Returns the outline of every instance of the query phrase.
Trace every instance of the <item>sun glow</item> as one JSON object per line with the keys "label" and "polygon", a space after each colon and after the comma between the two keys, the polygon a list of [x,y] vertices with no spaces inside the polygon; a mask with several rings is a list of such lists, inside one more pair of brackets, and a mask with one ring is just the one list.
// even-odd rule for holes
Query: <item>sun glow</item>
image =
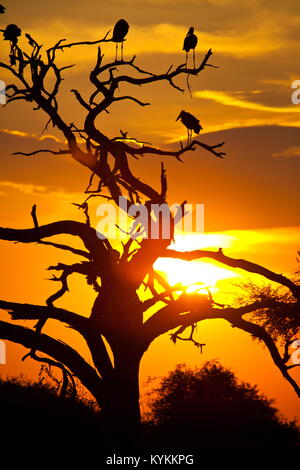
{"label": "sun glow", "polygon": [[[199,294],[203,293],[203,290],[209,288],[212,293],[217,292],[219,282],[230,279],[240,277],[239,273],[228,268],[224,267],[213,261],[186,261],[178,259],[166,258],[160,258],[154,263],[154,268],[165,276],[171,286],[178,284],[184,287],[187,293],[199,292]],[[188,251],[196,249],[215,249],[219,247],[226,248],[231,247],[235,240],[235,237],[225,234],[181,234],[176,237],[176,242],[169,248],[179,251]]]}
{"label": "sun glow", "polygon": [[241,277],[238,273],[229,269],[223,268],[209,262],[199,261],[192,261],[192,262],[168,258],[159,258],[154,265],[155,270],[162,272],[165,276],[171,286],[179,284],[186,288],[186,292],[191,293],[199,291],[199,293],[203,293],[203,289],[209,288],[212,293],[217,291],[219,282],[230,278]]}

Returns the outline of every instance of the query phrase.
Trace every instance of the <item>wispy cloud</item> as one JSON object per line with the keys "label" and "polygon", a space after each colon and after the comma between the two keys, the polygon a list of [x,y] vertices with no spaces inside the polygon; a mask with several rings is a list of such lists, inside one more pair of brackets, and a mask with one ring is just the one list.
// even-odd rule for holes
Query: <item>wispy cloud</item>
{"label": "wispy cloud", "polygon": [[[234,129],[257,127],[269,126],[292,127],[300,128],[300,121],[291,121],[283,122],[281,116],[276,116],[269,118],[245,119],[235,120],[222,122],[214,124],[210,124],[206,125],[204,121],[202,121],[203,131],[201,131],[200,140],[202,135]],[[164,131],[157,131],[152,133],[153,135],[157,135],[164,139],[165,143],[169,144],[182,141],[183,143],[186,139],[188,135],[181,133],[177,132],[170,129],[168,132]],[[279,155],[272,155],[275,156],[282,156],[281,154]],[[293,155],[283,155],[286,156],[295,156]]]}
{"label": "wispy cloud", "polygon": [[221,91],[213,90],[204,90],[202,91],[197,91],[193,93],[194,97],[210,100],[223,105],[259,111],[269,112],[276,113],[300,113],[300,107],[294,106],[287,107],[271,106],[266,105],[259,103],[241,99],[231,95],[232,94]]}
{"label": "wispy cloud", "polygon": [[30,138],[32,138],[39,141],[43,141],[47,139],[50,139],[58,143],[64,143],[64,141],[53,135],[49,134],[43,134],[42,136],[38,136],[38,135],[34,133],[30,133],[18,130],[8,129],[4,128],[0,128],[0,133],[2,133],[19,137]]}
{"label": "wispy cloud", "polygon": [[20,192],[25,195],[30,196],[34,196],[50,198],[55,198],[61,200],[70,200],[71,202],[75,202],[79,200],[82,201],[83,194],[79,192],[69,192],[65,191],[61,188],[53,189],[45,185],[41,185],[24,183],[19,183],[11,181],[0,181],[0,188],[4,190],[0,192],[0,195],[5,196],[7,195],[4,188],[10,191],[16,191]]}
{"label": "wispy cloud", "polygon": [[[263,24],[259,23],[250,28],[244,28],[239,25],[237,29],[224,32],[220,30],[213,32],[197,31],[198,45],[197,50],[203,52],[210,48],[217,52],[232,55],[236,57],[257,56],[263,55],[282,48],[284,44],[283,37],[279,30],[278,24],[265,20]],[[145,53],[178,54],[184,60],[182,49],[183,40],[187,32],[187,26],[163,23],[146,26],[132,25],[125,46],[125,54],[131,55]],[[53,21],[44,33],[40,28],[30,30],[32,36],[47,45],[56,43],[58,35],[68,38],[68,42],[77,41],[82,39],[93,40],[105,35],[109,28],[105,25],[100,24],[96,27],[92,25],[76,24],[74,19],[67,21]],[[85,62],[95,59],[95,48],[84,47],[76,48],[76,62]],[[114,56],[115,50],[113,42],[102,45],[102,51],[109,57]],[[61,60],[70,60],[68,53],[60,56]]]}
{"label": "wispy cloud", "polygon": [[282,157],[286,158],[295,157],[299,157],[300,155],[300,147],[298,147],[294,146],[286,149],[279,152],[275,153],[272,154],[273,157]]}
{"label": "wispy cloud", "polygon": [[260,83],[269,85],[280,86],[285,88],[287,87],[291,88],[291,85],[293,81],[297,79],[298,78],[294,75],[287,79],[261,79],[257,81]]}
{"label": "wispy cloud", "polygon": [[19,191],[27,195],[40,195],[47,194],[47,188],[46,186],[30,184],[11,182],[13,181],[0,181],[0,187]]}

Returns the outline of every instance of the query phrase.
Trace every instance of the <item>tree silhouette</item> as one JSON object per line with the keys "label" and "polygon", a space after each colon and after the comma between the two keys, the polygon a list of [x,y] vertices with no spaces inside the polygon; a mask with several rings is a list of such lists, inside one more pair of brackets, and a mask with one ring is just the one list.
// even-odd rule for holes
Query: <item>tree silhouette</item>
{"label": "tree silhouette", "polygon": [[[115,102],[132,101],[139,106],[149,105],[133,95],[120,93],[120,86],[125,85],[135,89],[149,84],[165,82],[178,91],[183,91],[176,82],[177,77],[197,76],[213,65],[209,63],[213,51],[206,52],[199,66],[192,69],[183,64],[169,67],[166,72],[157,74],[139,67],[135,58],[104,63],[100,44],[112,41],[109,31],[101,40],[68,43],[63,39],[45,51],[33,37],[26,33],[26,46],[21,47],[19,41],[19,27],[10,25],[11,38],[4,29],[4,38],[10,41],[9,63],[0,62],[0,67],[11,73],[12,83],[6,87],[7,105],[16,101],[28,101],[48,116],[48,124],[57,128],[66,139],[66,146],[56,151],[45,149],[19,154],[31,156],[45,152],[58,155],[69,155],[80,164],[88,168],[91,174],[85,202],[80,205],[86,216],[86,223],[70,220],[62,220],[39,226],[35,205],[32,210],[34,228],[22,229],[0,228],[0,239],[18,242],[46,244],[73,253],[80,261],[70,265],[60,263],[49,268],[62,274],[54,280],[61,282],[61,288],[46,300],[46,305],[36,305],[0,300],[0,308],[10,313],[12,320],[37,320],[36,326],[32,330],[6,321],[0,321],[0,338],[21,344],[30,350],[27,356],[61,369],[63,375],[62,394],[66,394],[75,375],[96,399],[105,417],[114,429],[122,431],[122,426],[136,428],[140,421],[138,376],[141,358],[152,342],[160,335],[173,330],[172,339],[175,343],[189,327],[192,331],[189,339],[195,342],[193,335],[195,324],[206,319],[225,319],[233,326],[249,333],[263,342],[267,347],[275,364],[299,396],[299,387],[290,374],[289,338],[281,351],[274,335],[258,322],[242,318],[252,312],[261,312],[270,317],[275,308],[296,319],[299,315],[300,286],[291,279],[251,262],[226,256],[221,249],[215,251],[201,250],[182,252],[168,249],[174,237],[174,225],[185,213],[185,202],[173,213],[167,203],[167,178],[163,162],[161,166],[161,189],[157,188],[133,174],[130,167],[130,159],[151,155],[174,158],[181,162],[185,154],[200,148],[211,153],[213,157],[224,158],[223,143],[209,145],[198,139],[181,146],[176,151],[161,149],[131,137],[121,130],[120,136],[107,136],[101,126],[101,117]],[[287,301],[267,296],[232,307],[216,304],[211,295],[187,294],[181,286],[172,287],[153,269],[153,263],[160,257],[188,260],[203,259],[214,260],[224,265],[260,275],[286,288],[290,295]],[[57,56],[67,48],[86,47],[97,44],[98,48],[96,63],[89,76],[93,90],[88,100],[74,88],[72,92],[85,113],[83,126],[67,123],[59,106],[59,95],[63,72],[71,66],[58,67]],[[116,250],[109,241],[90,225],[87,198],[97,195],[124,209],[122,202],[137,203],[147,212],[148,225],[134,224],[121,250]],[[97,295],[92,309],[88,317],[54,306],[68,289],[68,278],[74,273],[79,273],[87,284],[93,287]],[[93,358],[93,365],[89,365],[85,358],[70,346],[49,336],[42,331],[47,319],[53,319],[74,329],[84,338]],[[71,235],[82,241],[86,249],[78,249],[66,244],[44,240],[59,235]],[[153,209],[154,204],[167,206],[167,214],[156,218]],[[167,238],[162,235],[164,219],[170,220],[171,231]],[[150,297],[143,301],[137,292],[143,285]],[[145,313],[151,308],[156,311],[145,320]],[[152,232],[159,233],[158,238],[152,237]],[[91,189],[97,180],[97,190]]]}
{"label": "tree silhouette", "polygon": [[183,365],[179,365],[165,377],[161,381],[158,387],[151,392],[149,404],[151,420],[155,425],[153,431],[159,445],[163,437],[165,446],[171,448],[223,449],[260,448],[277,448],[296,447],[299,442],[299,431],[294,422],[283,421],[278,415],[271,401],[259,393],[256,387],[246,383],[240,383],[232,372],[215,361],[204,363],[202,368],[190,369]]}

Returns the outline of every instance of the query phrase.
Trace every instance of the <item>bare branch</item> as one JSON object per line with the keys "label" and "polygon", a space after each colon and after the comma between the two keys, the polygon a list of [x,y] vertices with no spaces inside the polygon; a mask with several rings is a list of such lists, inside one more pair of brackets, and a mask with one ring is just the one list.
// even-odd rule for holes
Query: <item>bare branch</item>
{"label": "bare branch", "polygon": [[127,95],[127,96],[118,97],[113,99],[113,102],[116,102],[126,100],[130,100],[135,102],[141,106],[143,107],[148,106],[151,104],[147,102],[143,102],[140,100],[131,96]]}
{"label": "bare branch", "polygon": [[[53,306],[53,302],[60,298],[69,290],[67,281],[69,276],[74,273],[78,273],[81,274],[86,275],[88,279],[94,278],[93,279],[95,283],[97,275],[95,264],[91,262],[81,262],[83,263],[78,263],[71,265],[67,265],[60,263],[58,265],[49,267],[48,270],[55,270],[62,271],[62,275],[58,278],[54,277],[52,280],[61,282],[62,286],[55,294],[53,294],[47,299],[46,304],[51,307]],[[90,284],[93,282],[91,281],[88,283]]]}
{"label": "bare branch", "polygon": [[[23,304],[14,302],[0,301],[0,309],[5,310],[11,315],[12,320],[33,320],[44,321],[50,318],[66,324],[77,331],[83,336],[91,350],[91,352],[95,366],[103,378],[113,373],[113,368],[104,343],[98,331],[90,323],[89,319],[80,315],[61,308],[59,308],[52,306],[43,306],[28,304]],[[32,349],[29,355],[34,354],[39,348],[35,346],[41,334],[36,334],[35,340],[32,344]]]}
{"label": "bare branch", "polygon": [[189,145],[183,147],[182,144],[180,150],[176,151],[170,151],[157,148],[145,145],[141,147],[136,149],[131,147],[127,144],[126,152],[135,155],[142,155],[149,154],[174,157],[178,160],[182,162],[181,155],[189,151],[195,151],[197,145],[203,148],[211,153],[215,156],[219,158],[223,158],[226,154],[226,152],[214,150],[223,146],[225,142],[213,145],[209,145],[204,143],[197,140],[193,140]]}
{"label": "bare branch", "polygon": [[209,296],[201,295],[197,294],[183,294],[176,300],[163,307],[150,317],[144,324],[145,330],[145,335],[150,342],[156,337],[168,331],[181,326],[189,326],[205,319],[225,318],[231,321],[232,318],[239,318],[248,313],[261,309],[286,305],[285,303],[270,299],[262,301],[256,301],[237,308],[230,307],[226,308],[217,308]]}
{"label": "bare branch", "polygon": [[75,382],[72,375],[62,363],[46,357],[41,357],[36,354],[35,349],[32,349],[31,351],[22,358],[22,361],[29,357],[38,362],[48,364],[49,367],[53,367],[52,366],[56,367],[60,369],[62,373],[62,384],[61,388],[60,395],[62,398],[66,397],[70,381],[71,383],[73,388],[73,392],[77,393],[76,392],[76,389]]}
{"label": "bare branch", "polygon": [[[198,303],[193,295],[189,302],[188,296],[182,296],[177,300],[164,307],[147,320],[144,325],[144,337],[147,345],[151,343],[153,339],[169,330],[179,327],[181,332],[187,327],[206,319],[221,318],[227,320],[235,327],[237,327],[249,333],[253,336],[264,342],[268,349],[276,366],[277,366],[286,380],[291,384],[298,396],[300,396],[300,389],[294,379],[288,373],[289,366],[285,366],[285,356],[281,357],[274,341],[264,328],[256,324],[243,319],[243,315],[261,309],[281,305],[284,303],[271,299],[259,302],[254,302],[238,308],[215,308],[209,301],[199,298]],[[179,313],[185,311],[189,312],[185,314]]]}
{"label": "bare branch", "polygon": [[44,306],[29,304],[25,304],[0,300],[0,309],[5,310],[10,314],[13,320],[38,320],[46,318],[51,318],[67,324],[67,325],[76,330],[83,333],[87,329],[88,325],[88,319],[82,316],[64,309],[51,306]]}
{"label": "bare branch", "polygon": [[286,366],[283,359],[280,354],[275,344],[270,335],[266,332],[264,328],[258,325],[245,320],[236,315],[229,320],[233,326],[237,327],[249,333],[260,340],[265,344],[269,351],[274,363],[280,371],[284,378],[288,381],[295,391],[299,398],[300,396],[300,388],[294,379],[289,375],[288,371],[291,367]]}
{"label": "bare branch", "polygon": [[110,30],[109,30],[102,39],[93,41],[83,41],[65,44],[61,44],[67,39],[63,39],[58,42],[55,46],[47,50],[47,53],[52,54],[57,50],[62,50],[66,48],[69,48],[80,45],[94,45],[99,44],[105,42],[110,42],[111,40],[112,39],[107,39],[107,37],[110,32]]}
{"label": "bare branch", "polygon": [[70,150],[65,150],[59,149],[58,151],[54,151],[49,149],[42,149],[27,153],[23,152],[15,152],[11,154],[13,155],[32,156],[41,153],[49,153],[54,155],[58,155],[71,154]]}
{"label": "bare branch", "polygon": [[46,354],[53,358],[60,363],[63,363],[70,371],[76,375],[85,387],[89,390],[99,403],[103,403],[103,388],[101,379],[93,368],[72,348],[66,344],[52,338],[44,334],[36,335],[36,332],[27,328],[18,325],[14,325],[6,322],[0,321],[0,338],[21,344],[27,348],[33,348]]}
{"label": "bare branch", "polygon": [[201,64],[196,69],[190,69],[186,68],[186,64],[182,64],[177,67],[174,71],[170,71],[170,70],[166,73],[155,75],[149,77],[143,78],[136,78],[128,76],[119,76],[112,80],[110,90],[112,94],[118,88],[120,83],[125,82],[135,85],[140,85],[152,83],[165,80],[169,82],[174,87],[173,79],[180,75],[186,74],[197,75],[207,66],[209,65],[208,62],[209,59],[212,54],[212,50],[210,48],[204,57]]}
{"label": "bare branch", "polygon": [[82,240],[86,247],[94,258],[99,261],[99,267],[103,266],[108,259],[109,251],[111,248],[107,240],[98,239],[97,233],[94,229],[82,223],[73,221],[59,221],[32,229],[20,229],[0,228],[0,239],[4,240],[17,241],[25,243],[38,242],[44,238],[51,237],[55,235],[66,234],[77,236]]}
{"label": "bare branch", "polygon": [[203,347],[207,345],[204,343],[200,343],[194,339],[194,333],[196,329],[197,325],[196,323],[191,325],[190,324],[191,329],[191,333],[188,337],[184,337],[180,336],[179,335],[185,331],[187,327],[186,326],[182,326],[178,328],[175,332],[170,335],[171,337],[172,343],[173,341],[175,345],[177,341],[178,340],[192,342],[196,347],[200,349],[200,351],[201,355],[203,351]]}
{"label": "bare branch", "polygon": [[34,204],[32,208],[31,215],[34,223],[34,227],[36,228],[40,227],[39,226],[36,213],[36,204]]}
{"label": "bare branch", "polygon": [[91,110],[91,107],[86,102],[81,95],[76,89],[71,89],[72,94],[73,93],[80,104],[89,111]]}
{"label": "bare branch", "polygon": [[219,251],[215,252],[203,250],[198,250],[182,252],[174,250],[167,250],[162,254],[159,255],[162,257],[175,258],[190,261],[205,258],[213,259],[216,261],[231,267],[242,269],[248,272],[258,274],[272,281],[280,284],[288,288],[297,299],[300,299],[300,286],[296,285],[293,281],[281,274],[278,274],[262,266],[243,259],[237,259],[226,256],[220,248]]}

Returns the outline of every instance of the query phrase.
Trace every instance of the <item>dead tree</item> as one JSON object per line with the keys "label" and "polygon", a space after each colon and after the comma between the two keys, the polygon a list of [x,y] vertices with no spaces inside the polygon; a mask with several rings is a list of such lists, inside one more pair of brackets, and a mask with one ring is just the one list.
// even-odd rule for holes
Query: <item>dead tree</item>
{"label": "dead tree", "polygon": [[[59,367],[63,374],[63,388],[64,394],[75,375],[96,399],[103,413],[112,424],[135,426],[140,422],[138,375],[141,358],[150,345],[159,336],[172,331],[171,340],[188,339],[198,345],[193,336],[194,328],[197,323],[207,319],[224,319],[234,327],[245,331],[265,344],[275,364],[299,396],[300,390],[290,373],[290,354],[289,347],[299,325],[300,286],[286,277],[246,260],[229,258],[221,250],[180,252],[168,249],[174,235],[152,239],[148,228],[141,238],[141,227],[135,227],[136,240],[130,235],[120,252],[114,249],[107,238],[102,238],[90,224],[87,205],[85,202],[86,223],[68,220],[58,221],[39,226],[34,207],[32,213],[35,228],[22,229],[0,228],[0,239],[26,243],[41,243],[72,252],[79,261],[71,265],[59,264],[50,268],[62,274],[56,278],[61,284],[61,288],[47,299],[44,306],[0,301],[0,308],[10,313],[12,320],[35,320],[37,325],[32,329],[0,320],[0,338],[21,344],[30,350],[28,355],[34,359]],[[102,195],[118,206],[122,197],[133,203],[142,204],[148,211],[149,220],[160,227],[161,221],[152,220],[151,204],[167,204],[167,179],[163,163],[161,170],[161,188],[157,189],[132,173],[129,159],[155,155],[177,159],[180,163],[186,153],[200,149],[210,152],[213,158],[223,158],[222,143],[209,145],[198,139],[175,151],[157,148],[146,143],[134,146],[126,131],[115,137],[107,136],[101,126],[101,117],[115,102],[132,101],[138,106],[149,105],[132,95],[119,93],[123,85],[131,85],[132,89],[158,82],[166,82],[177,91],[183,91],[175,80],[179,77],[197,76],[208,67],[214,67],[209,61],[213,52],[209,50],[198,67],[191,69],[184,64],[169,68],[166,72],[158,74],[139,68],[135,59],[104,63],[99,43],[109,42],[108,33],[103,39],[92,42],[67,43],[62,39],[44,53],[41,45],[28,34],[26,50],[20,47],[17,40],[12,42],[9,63],[0,62],[0,67],[10,72],[13,82],[7,86],[7,104],[24,99],[45,112],[50,124],[60,130],[68,144],[59,150],[41,149],[25,155],[31,156],[45,152],[70,156],[91,171],[88,193],[93,183],[97,182],[97,194]],[[216,304],[210,294],[204,295],[188,294],[182,290],[180,296],[153,268],[153,263],[160,257],[176,258],[188,261],[203,258],[251,273],[256,273],[285,288],[289,295],[283,299],[272,295],[265,295],[234,308]],[[71,90],[86,114],[82,128],[66,122],[58,105],[58,99],[63,72],[68,68],[57,66],[57,55],[67,48],[87,47],[92,44],[99,44],[96,63],[88,78],[95,89],[87,100],[79,90]],[[55,303],[68,290],[68,278],[74,273],[82,274],[84,281],[93,287],[97,294],[92,310],[87,317],[56,307]],[[93,366],[89,365],[82,356],[68,345],[45,334],[42,330],[47,319],[54,319],[76,330],[86,341],[93,359]],[[294,323],[281,346],[263,318],[280,318],[287,315]],[[83,242],[85,249],[80,250],[69,245],[56,243],[45,239],[64,234],[75,236]],[[136,292],[143,284],[152,297],[143,301]],[[146,321],[145,312],[160,302],[164,303]],[[190,328],[192,332],[187,338],[180,336]],[[243,318],[250,313],[256,314],[256,319]],[[124,69],[130,69],[132,74],[123,74]],[[109,354],[107,344],[111,348],[113,359]],[[175,215],[170,213],[170,218],[174,222]]]}

